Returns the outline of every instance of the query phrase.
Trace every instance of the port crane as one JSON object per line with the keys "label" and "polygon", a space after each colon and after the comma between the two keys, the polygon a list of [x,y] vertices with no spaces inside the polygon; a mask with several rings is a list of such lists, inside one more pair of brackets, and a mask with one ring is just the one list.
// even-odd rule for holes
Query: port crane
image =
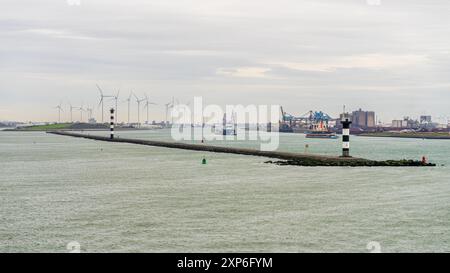
{"label": "port crane", "polygon": [[328,124],[331,119],[332,121],[332,118],[327,114],[321,111],[310,111],[309,116],[310,125],[310,129],[317,131],[328,131]]}
{"label": "port crane", "polygon": [[280,107],[282,119],[280,123],[280,129],[281,129],[287,132],[292,132],[294,127],[305,128],[312,130],[323,131],[329,130],[328,129],[329,120],[330,121],[334,119],[323,111],[315,111],[311,110],[307,112],[300,116],[295,116],[288,113],[284,111],[283,107]]}

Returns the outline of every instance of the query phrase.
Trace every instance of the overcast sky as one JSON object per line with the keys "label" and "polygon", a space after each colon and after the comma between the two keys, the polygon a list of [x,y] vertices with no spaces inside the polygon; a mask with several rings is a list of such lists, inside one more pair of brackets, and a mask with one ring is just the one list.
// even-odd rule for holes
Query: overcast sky
{"label": "overcast sky", "polygon": [[[97,82],[107,93],[115,93],[120,87],[121,101],[125,100],[132,89],[141,97],[146,93],[159,105],[153,107],[151,120],[164,118],[164,105],[174,96],[182,102],[192,101],[193,96],[203,96],[205,103],[226,104],[281,104],[288,113],[300,115],[310,110],[322,110],[332,115],[337,115],[345,103],[350,110],[361,108],[376,111],[378,118],[385,122],[408,115],[430,114],[444,119],[450,115],[450,0],[201,0],[81,0],[80,6],[67,4],[78,0],[1,0],[0,25],[0,120],[57,120],[57,110],[53,108],[62,100],[65,109],[64,119],[68,119],[68,103],[94,107],[99,118]],[[120,120],[126,120],[126,103],[122,102],[119,110]],[[133,103],[133,118],[137,117],[137,109]]]}

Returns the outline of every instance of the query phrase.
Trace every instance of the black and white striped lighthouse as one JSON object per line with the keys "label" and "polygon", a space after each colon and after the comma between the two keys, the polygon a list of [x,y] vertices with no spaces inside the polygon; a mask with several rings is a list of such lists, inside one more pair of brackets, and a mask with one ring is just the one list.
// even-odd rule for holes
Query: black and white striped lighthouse
{"label": "black and white striped lighthouse", "polygon": [[342,121],[341,122],[343,126],[342,133],[342,146],[343,150],[342,157],[350,157],[350,125],[352,122],[348,119],[349,118],[344,116]]}
{"label": "black and white striped lighthouse", "polygon": [[227,125],[227,119],[226,114],[225,112],[223,118],[222,133],[224,136],[227,135],[227,127],[226,129]]}
{"label": "black and white striped lighthouse", "polygon": [[110,139],[114,139],[114,115],[115,111],[114,108],[111,108],[110,111],[111,115],[110,124]]}

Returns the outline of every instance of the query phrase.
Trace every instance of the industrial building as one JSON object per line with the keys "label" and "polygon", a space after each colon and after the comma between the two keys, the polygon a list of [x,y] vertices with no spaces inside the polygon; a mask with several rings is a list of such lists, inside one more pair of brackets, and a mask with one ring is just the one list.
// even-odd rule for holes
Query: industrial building
{"label": "industrial building", "polygon": [[421,124],[428,123],[432,123],[432,117],[428,115],[424,115],[420,116],[420,122]]}
{"label": "industrial building", "polygon": [[408,128],[408,120],[402,119],[404,120],[392,120],[392,122],[391,127],[396,128]]}
{"label": "industrial building", "polygon": [[437,123],[433,123],[432,121],[432,117],[427,115],[428,116],[420,116],[419,120],[415,120],[410,118],[411,117],[404,117],[403,120],[393,120],[391,126],[391,127],[396,128],[412,129],[417,130],[421,130],[430,131],[435,129],[440,125]]}
{"label": "industrial building", "polygon": [[352,125],[353,127],[366,128],[372,128],[376,127],[375,112],[371,111],[364,111],[360,108],[359,110],[355,111],[353,111],[351,115]]}
{"label": "industrial building", "polygon": [[411,118],[407,116],[400,120],[393,120],[392,123],[391,127],[396,128],[401,128],[414,129],[418,129],[420,126],[419,122],[416,120],[411,119]]}

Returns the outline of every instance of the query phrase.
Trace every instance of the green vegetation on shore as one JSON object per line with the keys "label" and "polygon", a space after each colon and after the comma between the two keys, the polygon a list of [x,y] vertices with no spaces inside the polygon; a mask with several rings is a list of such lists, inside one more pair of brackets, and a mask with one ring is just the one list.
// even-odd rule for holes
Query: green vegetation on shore
{"label": "green vegetation on shore", "polygon": [[372,133],[366,133],[360,134],[360,136],[375,137],[389,137],[408,138],[413,138],[434,139],[450,139],[450,134],[447,132],[376,132]]}
{"label": "green vegetation on shore", "polygon": [[70,129],[72,125],[71,123],[59,123],[57,124],[36,125],[27,127],[19,128],[18,128],[14,130],[21,131],[42,131],[57,130]]}
{"label": "green vegetation on shore", "polygon": [[105,124],[99,124],[79,123],[58,123],[56,124],[35,125],[33,126],[24,127],[8,130],[6,131],[45,131],[66,130],[104,130],[110,128]]}

